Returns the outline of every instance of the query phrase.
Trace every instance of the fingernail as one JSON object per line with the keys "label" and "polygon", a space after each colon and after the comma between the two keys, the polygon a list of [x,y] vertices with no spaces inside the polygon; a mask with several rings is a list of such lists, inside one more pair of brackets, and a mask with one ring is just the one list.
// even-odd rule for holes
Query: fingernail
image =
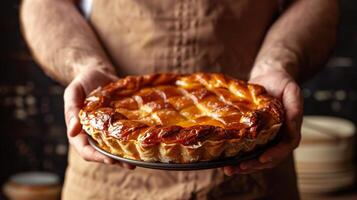
{"label": "fingernail", "polygon": [[265,163],[272,162],[273,158],[272,160],[272,157],[262,157],[260,160],[261,163]]}
{"label": "fingernail", "polygon": [[73,136],[74,135],[73,131],[75,126],[75,122],[74,117],[71,117],[69,120],[67,127],[67,133],[69,136]]}
{"label": "fingernail", "polygon": [[225,174],[228,176],[233,176],[234,172],[226,172]]}
{"label": "fingernail", "polygon": [[240,167],[241,170],[245,170],[249,168],[248,167],[246,164],[241,164]]}
{"label": "fingernail", "polygon": [[71,116],[69,120],[68,127],[69,130],[73,129],[73,128],[75,125],[76,117],[75,116]]}
{"label": "fingernail", "polygon": [[224,174],[228,176],[232,176],[234,174],[234,170],[230,167],[228,168],[224,168]]}
{"label": "fingernail", "polygon": [[127,163],[125,163],[123,164],[125,168],[132,170],[135,169],[135,166],[131,165]]}
{"label": "fingernail", "polygon": [[111,163],[110,159],[104,159],[104,163],[107,164],[111,164]]}

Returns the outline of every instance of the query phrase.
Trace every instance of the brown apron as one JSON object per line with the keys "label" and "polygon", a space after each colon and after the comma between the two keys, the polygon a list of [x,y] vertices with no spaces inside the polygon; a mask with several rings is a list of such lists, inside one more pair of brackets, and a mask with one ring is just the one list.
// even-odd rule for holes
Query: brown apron
{"label": "brown apron", "polygon": [[[247,79],[250,70],[265,34],[278,12],[279,8],[279,0],[134,0],[94,0],[92,13],[89,20],[115,66],[119,75],[136,74],[141,74],[166,71],[188,73],[196,71],[210,71],[221,72],[242,79]],[[291,157],[274,170],[248,175],[236,175],[228,178],[219,169],[196,171],[166,171],[138,168],[132,171],[118,167],[84,161],[71,149],[63,193],[63,200],[77,200],[98,199],[102,200],[125,199],[153,199],[157,200],[166,199],[255,199],[264,197],[268,199],[298,199],[293,161]]]}

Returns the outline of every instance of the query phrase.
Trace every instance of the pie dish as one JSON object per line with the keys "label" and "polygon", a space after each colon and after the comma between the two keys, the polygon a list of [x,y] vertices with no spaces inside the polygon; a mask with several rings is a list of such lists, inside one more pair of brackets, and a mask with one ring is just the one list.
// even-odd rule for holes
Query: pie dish
{"label": "pie dish", "polygon": [[275,137],[282,124],[284,112],[281,102],[277,99],[269,95],[263,87],[255,84],[251,84],[217,73],[204,73],[182,74],[161,73],[157,74],[138,76],[129,76],[95,90],[88,95],[79,114],[80,121],[84,130],[96,141],[101,148],[108,152],[125,158],[150,162],[179,163],[190,163],[202,161],[209,161],[253,151],[258,146],[265,145]]}

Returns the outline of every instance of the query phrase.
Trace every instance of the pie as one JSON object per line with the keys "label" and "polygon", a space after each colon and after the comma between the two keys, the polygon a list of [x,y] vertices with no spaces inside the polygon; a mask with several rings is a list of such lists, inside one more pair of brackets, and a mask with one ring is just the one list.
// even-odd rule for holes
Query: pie
{"label": "pie", "polygon": [[110,153],[126,158],[151,162],[178,163],[190,163],[202,161],[209,161],[226,157],[230,157],[252,151],[258,146],[264,145],[274,138],[282,124],[284,111],[282,104],[279,100],[269,95],[262,86],[251,84],[217,73],[203,73],[183,74],[161,73],[157,74],[138,76],[129,76],[99,88],[90,93],[86,99],[79,115],[83,129],[98,143],[99,147]]}

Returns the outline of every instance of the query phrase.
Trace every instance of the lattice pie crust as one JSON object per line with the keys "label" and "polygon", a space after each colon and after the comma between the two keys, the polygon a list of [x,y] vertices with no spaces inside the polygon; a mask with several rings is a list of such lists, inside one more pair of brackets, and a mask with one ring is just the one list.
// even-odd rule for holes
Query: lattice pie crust
{"label": "lattice pie crust", "polygon": [[174,74],[158,74],[139,76],[129,76],[94,91],[86,98],[83,108],[79,114],[83,129],[96,140],[100,147],[113,154],[132,159],[153,162],[189,163],[201,161],[207,161],[227,157],[254,150],[259,145],[264,145],[275,137],[283,121],[283,108],[281,102],[268,94],[262,86],[251,84],[219,74],[209,73],[195,73],[190,75]]}

